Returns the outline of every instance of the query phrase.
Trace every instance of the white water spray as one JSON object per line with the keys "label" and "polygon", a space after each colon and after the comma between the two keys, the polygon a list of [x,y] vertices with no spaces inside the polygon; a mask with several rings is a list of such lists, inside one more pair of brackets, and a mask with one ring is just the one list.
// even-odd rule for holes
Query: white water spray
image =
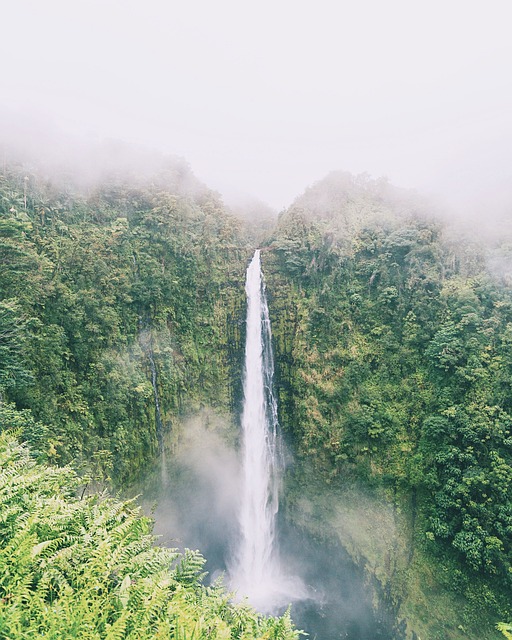
{"label": "white water spray", "polygon": [[253,606],[263,612],[271,612],[302,596],[302,589],[295,579],[286,578],[282,573],[276,542],[276,517],[278,510],[278,496],[282,458],[277,431],[277,405],[272,391],[273,365],[270,324],[260,261],[260,253],[257,249],[249,266],[246,279],[247,313],[244,388],[244,403],[242,417],[243,442],[242,447],[242,464],[243,476],[242,497],[239,517],[240,539],[230,572],[230,583],[240,597],[246,596]]}

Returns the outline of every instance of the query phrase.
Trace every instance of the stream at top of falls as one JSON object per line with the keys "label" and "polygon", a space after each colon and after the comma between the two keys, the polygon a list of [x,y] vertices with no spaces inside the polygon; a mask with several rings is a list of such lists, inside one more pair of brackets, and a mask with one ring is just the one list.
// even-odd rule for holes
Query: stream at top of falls
{"label": "stream at top of falls", "polygon": [[207,560],[206,568],[212,581],[222,576],[227,588],[261,612],[275,615],[282,614],[290,603],[292,618],[298,627],[319,640],[389,640],[400,637],[392,631],[393,621],[389,614],[376,612],[372,604],[373,591],[367,584],[363,569],[356,566],[341,545],[321,541],[286,520],[279,510],[280,493],[286,498],[286,488],[283,484],[284,460],[278,426],[276,401],[273,390],[273,365],[270,323],[260,260],[260,251],[256,251],[248,268],[245,287],[247,298],[246,334],[240,449],[228,445],[223,437],[223,418],[207,410],[188,420],[183,429],[184,436],[172,461],[162,457],[160,473],[152,473],[138,488],[144,505],[154,504],[155,532],[166,546],[199,549]]}

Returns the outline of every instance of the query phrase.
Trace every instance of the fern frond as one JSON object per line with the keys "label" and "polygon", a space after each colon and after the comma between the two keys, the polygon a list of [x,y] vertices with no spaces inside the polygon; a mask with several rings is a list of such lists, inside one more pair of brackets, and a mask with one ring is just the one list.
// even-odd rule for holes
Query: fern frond
{"label": "fern frond", "polygon": [[497,630],[501,632],[507,640],[512,640],[512,624],[506,623],[501,622],[496,625]]}
{"label": "fern frond", "polygon": [[182,584],[190,584],[197,581],[200,582],[207,573],[201,573],[205,563],[205,560],[201,554],[196,550],[185,549],[185,553],[175,566],[174,573],[176,580]]}
{"label": "fern frond", "polygon": [[113,624],[108,627],[106,631],[105,640],[125,640],[126,636],[127,627],[128,621],[130,614],[128,611],[124,611],[121,615]]}

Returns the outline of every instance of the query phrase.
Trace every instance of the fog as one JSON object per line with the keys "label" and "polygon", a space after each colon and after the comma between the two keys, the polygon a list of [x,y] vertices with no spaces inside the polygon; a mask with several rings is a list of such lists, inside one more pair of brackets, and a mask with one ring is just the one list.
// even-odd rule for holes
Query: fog
{"label": "fog", "polygon": [[[222,565],[231,541],[227,531],[233,532],[239,497],[239,463],[233,441],[229,442],[230,418],[220,416],[209,410],[203,412],[186,420],[180,430],[180,442],[174,445],[172,461],[162,463],[168,466],[150,474],[143,483],[143,497],[146,510],[150,510],[153,500],[155,504],[154,516],[157,524],[156,533],[162,537],[161,542],[167,546],[198,548],[214,564]],[[224,541],[219,549],[220,540]]]}
{"label": "fog", "polygon": [[[296,592],[296,598],[290,597],[292,616],[298,627],[306,630],[312,638],[347,638],[351,640],[403,638],[394,624],[392,612],[374,606],[371,574],[377,557],[389,556],[390,543],[397,536],[391,508],[353,488],[341,495],[336,491],[325,488],[320,492],[299,490],[300,497],[287,508],[286,483],[280,499],[283,507],[279,523],[277,539],[281,561],[288,581],[289,594]],[[206,583],[220,580],[229,588],[230,559],[237,544],[241,478],[240,457],[236,444],[236,433],[231,418],[207,408],[175,425],[172,460],[163,458],[139,483],[127,492],[130,497],[138,493],[144,510],[154,518],[159,543],[170,547],[200,549],[206,559]],[[287,607],[274,604],[269,613],[282,614]],[[362,548],[368,555],[368,563],[364,569],[359,554]]]}
{"label": "fog", "polygon": [[[185,158],[200,179],[229,199],[251,195],[278,209],[287,206],[304,188],[334,169],[388,177],[392,183],[436,195],[460,207],[481,211],[481,203],[504,209],[509,206],[512,165],[512,84],[509,77],[512,46],[509,30],[512,9],[509,0],[456,0],[413,3],[406,0],[297,3],[287,0],[248,3],[232,0],[175,2],[128,0],[19,0],[2,5],[0,118],[13,133],[12,119],[16,118],[23,133],[26,121],[36,122],[27,136],[34,145],[39,131],[52,129],[79,136],[84,142],[113,137]],[[46,150],[60,146],[46,136],[39,145]]]}

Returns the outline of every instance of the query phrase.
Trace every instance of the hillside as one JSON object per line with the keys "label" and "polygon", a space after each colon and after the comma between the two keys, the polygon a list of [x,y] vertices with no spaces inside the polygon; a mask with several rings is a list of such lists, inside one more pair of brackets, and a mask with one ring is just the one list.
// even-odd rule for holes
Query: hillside
{"label": "hillside", "polygon": [[512,302],[510,241],[503,235],[488,245],[444,222],[416,195],[368,177],[336,172],[305,191],[271,228],[269,213],[257,205],[261,220],[255,225],[255,213],[235,216],[181,161],[167,160],[147,174],[137,174],[131,165],[84,182],[62,175],[57,179],[18,164],[4,168],[0,185],[0,430],[15,429],[41,464],[71,465],[90,486],[127,487],[165,451],[173,460],[185,417],[204,408],[230,416],[230,439],[239,420],[245,314],[244,273],[256,240],[261,242],[274,342],[280,422],[294,460],[285,479],[285,517],[324,541],[343,546],[366,573],[377,600],[393,612],[404,638],[496,640],[495,622],[512,618]]}
{"label": "hillside", "polygon": [[225,210],[217,195],[199,183],[185,165],[169,161],[151,177],[134,177],[129,171],[102,177],[102,182],[81,186],[70,178],[49,179],[22,166],[9,168],[0,178],[0,336],[0,388],[2,421],[12,420],[10,403],[23,412],[27,439],[46,461],[74,464],[102,477],[115,477],[117,484],[137,475],[163,446],[163,438],[180,412],[205,404],[229,409],[235,401],[241,365],[238,355],[244,299],[239,283],[243,276],[248,247],[239,222]]}
{"label": "hillside", "polygon": [[[391,601],[419,636],[431,638],[495,638],[494,621],[510,614],[512,531],[512,440],[511,367],[512,293],[503,276],[486,268],[498,252],[505,260],[506,244],[490,249],[460,237],[455,244],[453,230],[427,212],[424,202],[383,182],[335,173],[308,190],[281,217],[265,256],[278,370],[281,423],[300,458],[299,471],[295,470],[289,508],[296,520],[304,523],[303,509],[313,510],[316,531],[336,530],[377,579]],[[332,500],[343,506],[330,507],[318,480],[333,487]],[[384,504],[392,509],[390,525],[379,531]],[[369,540],[354,528],[354,522],[372,531]]]}

